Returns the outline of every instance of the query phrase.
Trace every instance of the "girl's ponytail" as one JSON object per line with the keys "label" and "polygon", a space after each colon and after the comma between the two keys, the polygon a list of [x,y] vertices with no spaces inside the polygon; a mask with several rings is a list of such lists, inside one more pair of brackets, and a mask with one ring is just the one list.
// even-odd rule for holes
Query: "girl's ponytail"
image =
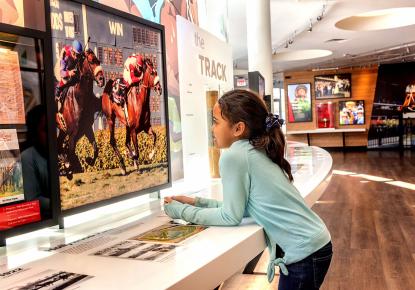
{"label": "girl's ponytail", "polygon": [[245,123],[248,130],[246,137],[256,149],[264,150],[267,156],[275,163],[280,166],[286,174],[289,180],[293,181],[290,164],[284,157],[284,152],[286,143],[281,127],[284,121],[277,116],[269,113],[264,103],[257,94],[251,91],[237,89],[226,93],[218,100],[219,105],[221,109],[222,116],[226,118],[231,124],[235,124],[241,121]]}
{"label": "girl's ponytail", "polygon": [[291,171],[291,167],[288,161],[284,158],[284,154],[285,148],[286,143],[284,135],[281,129],[281,124],[283,126],[284,120],[280,119],[278,115],[268,114],[265,120],[265,133],[262,135],[255,138],[250,139],[250,142],[255,148],[264,150],[269,158],[275,163],[279,165],[286,173],[290,181],[293,181],[293,177]]}

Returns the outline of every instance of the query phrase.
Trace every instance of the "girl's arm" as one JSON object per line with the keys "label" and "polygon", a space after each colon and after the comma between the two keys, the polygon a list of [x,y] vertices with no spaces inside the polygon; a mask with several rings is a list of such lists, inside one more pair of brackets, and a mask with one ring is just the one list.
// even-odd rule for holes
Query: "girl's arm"
{"label": "girl's arm", "polygon": [[167,203],[173,200],[180,202],[180,203],[192,205],[197,207],[208,208],[216,208],[221,206],[222,205],[222,201],[218,201],[218,200],[199,197],[192,197],[181,195],[175,195],[177,196],[173,196],[167,197],[165,199],[165,203]]}
{"label": "girl's arm", "polygon": [[223,202],[218,200],[205,198],[199,197],[195,197],[195,205],[196,207],[207,208],[217,208],[222,206],[223,204]]}
{"label": "girl's arm", "polygon": [[[206,208],[217,208],[222,206],[223,204],[223,202],[215,199],[211,199],[199,197],[195,197],[195,201],[194,205],[197,207]],[[245,210],[243,217],[249,217],[249,213]]]}
{"label": "girl's arm", "polygon": [[[181,203],[174,200],[164,206],[165,211],[170,217],[180,219],[197,224],[208,225],[229,226],[238,225],[241,221],[244,215],[249,193],[250,182],[246,157],[232,151],[227,151],[221,156],[220,165],[223,187],[223,193],[224,199],[222,204],[217,203],[218,207],[203,208]],[[209,200],[205,205],[214,205],[213,201]],[[198,202],[204,202],[203,199]]]}

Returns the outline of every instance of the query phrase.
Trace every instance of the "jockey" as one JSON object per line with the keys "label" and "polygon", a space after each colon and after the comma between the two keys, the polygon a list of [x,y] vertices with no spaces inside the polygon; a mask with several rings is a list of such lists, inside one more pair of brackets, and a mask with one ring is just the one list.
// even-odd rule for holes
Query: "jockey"
{"label": "jockey", "polygon": [[65,88],[73,85],[79,82],[80,79],[79,72],[77,69],[77,65],[81,59],[83,54],[83,49],[82,45],[78,40],[74,40],[71,46],[67,45],[63,48],[61,52],[60,69],[60,73],[61,79],[59,83],[55,89],[55,100],[58,104],[58,112],[60,112],[62,107],[65,96],[61,96],[62,92]]}
{"label": "jockey", "polygon": [[127,123],[128,126],[129,122],[127,106],[127,96],[129,91],[132,86],[138,86],[143,77],[143,59],[141,55],[137,54],[137,55],[133,54],[127,58],[124,64],[123,79],[124,81],[121,85],[120,80],[116,83],[116,87],[112,88],[118,93],[119,98],[118,102],[123,108]]}
{"label": "jockey", "polygon": [[142,56],[138,54],[136,55],[132,54],[134,55],[128,57],[124,63],[124,67],[123,76],[126,87],[125,87],[123,96],[126,97],[130,88],[135,85],[139,84],[143,77],[143,60]]}

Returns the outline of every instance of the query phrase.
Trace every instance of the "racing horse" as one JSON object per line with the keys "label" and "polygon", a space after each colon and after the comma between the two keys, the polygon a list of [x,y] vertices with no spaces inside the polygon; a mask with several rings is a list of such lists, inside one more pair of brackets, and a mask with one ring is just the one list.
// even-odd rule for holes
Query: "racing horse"
{"label": "racing horse", "polygon": [[82,167],[75,151],[76,144],[81,137],[85,136],[93,146],[94,152],[93,158],[89,157],[85,160],[88,165],[93,165],[98,157],[98,149],[93,130],[94,116],[96,112],[100,111],[100,100],[96,98],[93,92],[93,82],[95,81],[99,87],[103,87],[105,83],[104,73],[99,61],[91,49],[87,49],[84,53],[77,66],[80,76],[80,81],[76,84],[68,88],[63,106],[63,111],[64,127],[59,126],[58,143],[58,150],[60,165],[60,171],[61,175],[66,175],[68,179],[72,179],[72,172],[82,172]]}
{"label": "racing horse", "polygon": [[[127,95],[127,104],[128,120],[127,120],[123,109],[120,105],[116,104],[113,100],[119,97],[117,92],[113,90],[115,84],[114,80],[109,80],[106,85],[102,97],[102,110],[105,115],[110,131],[110,144],[119,160],[121,171],[124,176],[127,172],[124,160],[117,146],[115,138],[115,124],[116,118],[125,125],[126,131],[126,137],[125,144],[127,148],[129,157],[133,160],[136,170],[139,170],[138,134],[143,131],[152,136],[153,140],[153,149],[149,156],[151,160],[155,151],[156,135],[151,126],[150,117],[150,93],[152,88],[160,96],[162,93],[162,89],[157,72],[150,59],[145,57],[143,67],[143,77],[139,85],[131,87]],[[131,145],[131,140],[134,147],[134,151]]]}

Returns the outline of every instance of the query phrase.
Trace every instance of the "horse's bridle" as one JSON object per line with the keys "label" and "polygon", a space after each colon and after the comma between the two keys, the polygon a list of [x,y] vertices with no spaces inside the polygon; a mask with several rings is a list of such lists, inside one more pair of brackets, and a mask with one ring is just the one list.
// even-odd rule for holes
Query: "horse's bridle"
{"label": "horse's bridle", "polygon": [[[85,51],[85,57],[83,57],[82,64],[86,59],[87,63],[91,76],[88,76],[88,78],[92,78],[91,79],[96,81],[95,79],[96,75],[94,71],[91,66],[91,64],[94,62],[89,61],[88,56],[89,55],[94,53],[91,51]],[[98,66],[100,66],[99,64],[98,62]],[[86,78],[86,75],[85,76]]]}
{"label": "horse's bridle", "polygon": [[[149,63],[149,61],[147,58],[145,61],[145,68],[143,74],[144,74],[146,70],[150,67],[151,67],[152,72],[153,73],[149,74],[153,76],[155,71],[155,73],[157,73],[152,63]],[[153,85],[154,86],[149,86],[142,84],[142,87],[146,88],[153,87],[155,86]],[[157,75],[156,76],[157,78]]]}

